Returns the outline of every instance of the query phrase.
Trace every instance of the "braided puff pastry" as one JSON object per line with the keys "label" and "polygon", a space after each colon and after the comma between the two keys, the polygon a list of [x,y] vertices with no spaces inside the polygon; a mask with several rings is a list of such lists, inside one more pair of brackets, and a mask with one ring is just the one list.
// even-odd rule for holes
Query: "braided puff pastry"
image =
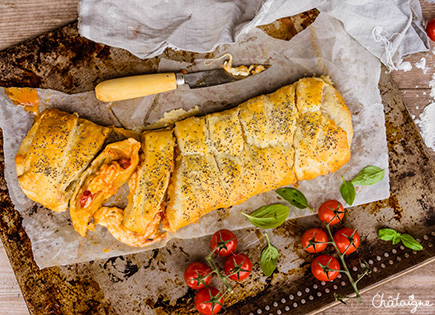
{"label": "braided puff pastry", "polygon": [[273,93],[251,99],[235,108],[219,113],[210,114],[204,117],[194,117],[175,123],[174,133],[177,143],[175,154],[175,168],[171,178],[168,190],[168,204],[163,224],[164,229],[172,232],[196,221],[210,211],[239,204],[256,194],[336,171],[350,160],[350,146],[353,134],[351,115],[342,97],[327,80],[319,78],[305,78],[291,85],[281,88]]}
{"label": "braided puff pastry", "polygon": [[18,179],[23,192],[31,199],[54,211],[62,212],[67,210],[69,201],[80,175],[95,157],[102,147],[111,130],[105,127],[99,126],[89,121],[79,118],[77,114],[69,114],[56,109],[48,109],[40,114],[20,146],[15,159]]}

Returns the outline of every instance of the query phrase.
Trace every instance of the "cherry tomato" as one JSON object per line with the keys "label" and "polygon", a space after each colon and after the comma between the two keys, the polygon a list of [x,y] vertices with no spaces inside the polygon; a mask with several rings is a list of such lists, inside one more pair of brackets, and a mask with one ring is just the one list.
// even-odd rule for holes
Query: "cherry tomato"
{"label": "cherry tomato", "polygon": [[217,255],[221,257],[225,257],[230,255],[236,251],[238,244],[238,239],[234,233],[226,229],[222,229],[214,233],[210,241],[211,247]]}
{"label": "cherry tomato", "polygon": [[318,214],[320,220],[331,225],[334,225],[342,221],[342,220],[344,216],[344,209],[341,203],[336,200],[327,200],[319,207]]}
{"label": "cherry tomato", "polygon": [[318,253],[322,251],[326,248],[328,244],[325,243],[321,244],[317,244],[314,242],[328,242],[328,238],[326,233],[322,230],[317,228],[313,228],[308,230],[303,234],[301,239],[302,245],[304,249],[305,250],[310,253]]}
{"label": "cherry tomato", "polygon": [[433,41],[435,41],[435,19],[433,19],[429,21],[426,28],[426,32],[429,38]]}
{"label": "cherry tomato", "polygon": [[[330,269],[338,270],[340,269],[340,265],[337,259],[331,256],[327,255],[322,255],[317,257],[313,260],[313,261],[311,265],[311,269],[313,276],[317,279],[321,281],[331,281],[337,278],[339,274],[339,271],[326,271],[321,267],[326,266]],[[319,263],[322,265],[320,267]]]}
{"label": "cherry tomato", "polygon": [[252,270],[252,263],[248,256],[241,253],[237,253],[227,258],[224,264],[224,268],[225,274],[229,276],[229,278],[235,281],[240,281],[245,279],[251,274]]}
{"label": "cherry tomato", "polygon": [[194,300],[196,308],[200,314],[207,315],[212,315],[216,314],[221,310],[223,301],[222,294],[217,289],[212,287],[207,287],[209,288],[204,288],[199,291],[196,295]]}
{"label": "cherry tomato", "polygon": [[184,273],[184,280],[188,286],[194,289],[200,289],[206,287],[210,283],[212,279],[211,268],[203,262],[192,262],[186,269]]}
{"label": "cherry tomato", "polygon": [[90,190],[85,190],[79,199],[80,206],[83,208],[87,206],[92,200],[95,196],[95,194],[92,194]]}
{"label": "cherry tomato", "polygon": [[350,228],[342,228],[335,233],[333,237],[338,249],[341,253],[345,252],[345,256],[346,255],[353,253],[359,247],[360,241],[360,237],[356,231],[354,229]]}

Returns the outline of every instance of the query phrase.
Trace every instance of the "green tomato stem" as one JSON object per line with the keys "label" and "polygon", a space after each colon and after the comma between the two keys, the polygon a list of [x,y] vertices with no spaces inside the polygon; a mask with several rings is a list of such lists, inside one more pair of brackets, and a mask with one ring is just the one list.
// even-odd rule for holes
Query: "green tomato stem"
{"label": "green tomato stem", "polygon": [[344,257],[345,255],[340,252],[336,244],[331,231],[329,222],[328,224],[327,222],[326,227],[329,235],[332,240],[332,244],[341,260],[343,266],[345,270],[343,271],[347,276],[356,294],[356,298],[358,299],[360,303],[363,303],[357,287],[357,282],[354,281],[346,264]]}
{"label": "green tomato stem", "polygon": [[222,295],[229,291],[230,292],[234,291],[233,290],[233,289],[226,279],[227,277],[223,275],[222,274],[217,267],[212,258],[212,256],[215,250],[213,250],[210,254],[205,257],[205,258],[212,270],[212,272],[216,273],[217,275],[221,280],[224,284],[226,289],[224,293]]}

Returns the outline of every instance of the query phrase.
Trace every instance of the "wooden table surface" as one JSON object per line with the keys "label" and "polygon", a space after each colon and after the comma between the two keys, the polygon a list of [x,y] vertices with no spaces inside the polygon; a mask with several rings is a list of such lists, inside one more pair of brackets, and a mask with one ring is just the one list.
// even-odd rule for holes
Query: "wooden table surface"
{"label": "wooden table surface", "polygon": [[[59,27],[77,19],[79,0],[22,0],[18,1],[0,0],[0,50]],[[435,265],[432,263],[410,272],[363,294],[364,303],[349,302],[347,306],[341,305],[320,313],[325,315],[334,314],[410,314],[413,307],[389,308],[375,308],[372,304],[373,298],[383,294],[386,300],[389,296],[396,297],[400,293],[400,299],[408,299],[409,295],[414,295],[415,300],[428,301],[434,305],[430,307],[420,307],[415,314],[435,314]],[[411,71],[398,71],[391,74],[400,88],[404,100],[411,114],[417,117],[427,105],[435,101],[430,92],[429,82],[435,72],[435,46],[433,42],[430,52],[411,55],[403,59],[409,61],[413,66]],[[20,315],[29,314],[25,303],[3,247],[0,242],[0,314]],[[424,18],[428,20],[435,17],[435,3],[425,0],[421,0]],[[427,69],[426,73],[415,65],[425,57]],[[435,152],[431,151],[431,155],[435,158]]]}

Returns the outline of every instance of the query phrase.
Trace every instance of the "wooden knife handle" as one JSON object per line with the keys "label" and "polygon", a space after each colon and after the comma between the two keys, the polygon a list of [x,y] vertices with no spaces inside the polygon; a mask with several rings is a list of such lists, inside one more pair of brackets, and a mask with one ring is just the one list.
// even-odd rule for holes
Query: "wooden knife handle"
{"label": "wooden knife handle", "polygon": [[177,89],[175,73],[158,73],[156,74],[150,74],[127,77],[113,79],[101,82],[95,87],[95,91],[97,99],[107,102],[123,100],[141,97]]}

